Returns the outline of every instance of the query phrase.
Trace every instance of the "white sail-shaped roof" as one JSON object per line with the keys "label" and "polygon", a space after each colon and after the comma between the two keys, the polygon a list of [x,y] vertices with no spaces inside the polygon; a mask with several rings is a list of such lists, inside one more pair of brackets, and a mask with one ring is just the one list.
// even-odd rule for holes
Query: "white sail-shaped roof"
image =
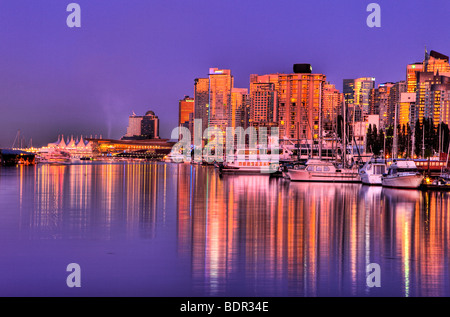
{"label": "white sail-shaped roof", "polygon": [[66,147],[69,148],[76,148],[76,144],[74,138],[73,140],[73,135],[70,140],[67,144]]}
{"label": "white sail-shaped roof", "polygon": [[82,149],[84,149],[86,146],[85,139],[84,141],[83,136],[81,136],[79,141],[77,142],[76,147]]}
{"label": "white sail-shaped roof", "polygon": [[57,146],[59,148],[65,148],[67,143],[66,142],[64,139],[64,136],[62,135],[61,139]]}

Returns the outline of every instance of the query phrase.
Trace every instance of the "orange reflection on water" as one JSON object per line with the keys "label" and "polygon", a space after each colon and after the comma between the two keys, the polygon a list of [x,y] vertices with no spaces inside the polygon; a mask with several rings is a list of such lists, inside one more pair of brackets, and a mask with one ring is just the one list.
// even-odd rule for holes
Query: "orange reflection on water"
{"label": "orange reflection on water", "polygon": [[[445,290],[443,280],[448,274],[448,237],[450,233],[448,212],[450,204],[448,194],[369,187],[356,184],[325,184],[291,183],[284,180],[261,176],[242,176],[226,175],[219,177],[212,169],[180,165],[178,192],[184,195],[179,197],[179,228],[185,228],[179,237],[184,247],[178,248],[186,251],[192,238],[192,274],[199,288],[206,287],[212,295],[227,291],[229,281],[242,277],[263,295],[265,287],[283,290],[284,294],[313,296],[320,295],[369,295],[379,290],[366,285],[366,268],[369,263],[379,263],[382,270],[382,282],[384,293],[375,293],[400,296],[431,296],[442,295]],[[180,172],[186,168],[190,169],[189,173]],[[189,182],[182,177],[191,177]]]}

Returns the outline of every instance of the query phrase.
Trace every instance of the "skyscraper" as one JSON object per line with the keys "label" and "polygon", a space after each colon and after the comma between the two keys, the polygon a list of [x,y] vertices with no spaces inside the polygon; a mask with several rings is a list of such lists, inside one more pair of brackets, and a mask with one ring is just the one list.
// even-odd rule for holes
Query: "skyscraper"
{"label": "skyscraper", "polygon": [[[250,98],[251,102],[250,111],[250,125],[257,127],[266,126],[264,127],[269,127],[277,125],[277,93],[275,89],[275,84],[270,82],[262,82],[252,81],[252,78],[250,80]],[[258,77],[252,77],[255,79]]]}
{"label": "skyscraper", "polygon": [[[184,99],[179,100],[179,115],[178,126],[180,127],[184,127],[190,130],[191,134],[191,139],[193,131],[189,128],[192,126],[192,122],[193,118],[194,108],[194,98],[188,97],[190,96],[185,96]],[[181,137],[180,135],[179,138]]]}
{"label": "skyscraper", "polygon": [[188,125],[189,121],[189,118],[190,114],[194,112],[194,98],[188,97],[190,96],[185,96],[184,99],[179,100],[179,118],[178,122],[179,126],[184,126]]}
{"label": "skyscraper", "polygon": [[320,127],[322,123],[323,90],[326,82],[326,76],[322,74],[304,73],[293,73],[289,74],[273,74],[260,76],[256,75],[251,75],[251,82],[266,83],[273,83],[276,91],[277,101],[277,119],[280,138],[307,140],[312,140],[319,141],[322,135],[322,131]]}
{"label": "skyscraper", "polygon": [[323,95],[323,105],[322,109],[323,117],[323,129],[325,130],[332,131],[336,126],[336,122],[337,116],[342,115],[342,110],[343,95],[334,85],[327,82],[324,84]]}
{"label": "skyscraper", "polygon": [[228,125],[228,116],[230,112],[229,108],[231,107],[231,92],[233,87],[234,79],[230,72],[232,71],[226,69],[210,68],[209,73],[209,116],[208,127],[217,127],[224,131]]}
{"label": "skyscraper", "polygon": [[154,139],[159,138],[159,119],[153,111],[147,111],[144,116],[137,116],[134,112],[129,118],[129,123],[126,134],[122,138],[122,140],[131,140]]}
{"label": "skyscraper", "polygon": [[343,79],[343,89],[344,97],[346,104],[347,108],[352,111],[352,120],[357,121],[363,121],[365,116],[367,116],[370,112],[370,108],[369,104],[371,89],[375,88],[375,78],[371,77],[361,77],[363,78],[349,79]]}
{"label": "skyscraper", "polygon": [[202,119],[202,134],[204,130],[205,131],[208,126],[209,110],[209,78],[197,78],[194,82],[194,119]]}
{"label": "skyscraper", "polygon": [[241,127],[246,129],[248,125],[247,109],[249,105],[249,98],[248,89],[244,88],[232,88],[231,93],[231,101],[229,109],[228,120],[227,127],[234,127],[232,128]]}

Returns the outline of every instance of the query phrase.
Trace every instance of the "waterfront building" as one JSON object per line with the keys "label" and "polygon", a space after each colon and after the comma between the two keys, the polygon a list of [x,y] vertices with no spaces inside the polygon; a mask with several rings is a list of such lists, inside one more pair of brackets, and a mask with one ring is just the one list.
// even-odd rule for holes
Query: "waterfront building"
{"label": "waterfront building", "polygon": [[419,63],[416,63],[407,65],[407,76],[406,80],[407,86],[407,92],[410,93],[415,93],[417,88],[417,75],[418,73],[423,71],[424,67],[423,62]]}
{"label": "waterfront building", "polygon": [[202,132],[205,131],[208,126],[209,112],[209,78],[196,78],[194,81],[194,119],[202,119]]}
{"label": "waterfront building", "polygon": [[429,118],[433,119],[434,124],[437,125],[441,122],[448,122],[447,109],[447,85],[450,74],[450,70],[449,57],[445,55],[432,50],[429,54],[426,50],[423,62],[421,62],[407,65],[407,93],[415,93],[415,97],[408,95],[404,95],[402,106],[404,113],[409,103],[409,121],[412,126],[419,120],[421,124],[424,118]]}
{"label": "waterfront building", "polygon": [[342,114],[342,106],[344,95],[332,84],[327,81],[324,85],[323,94],[323,104],[322,108],[323,122],[323,129],[326,131],[333,131],[336,127],[336,121],[338,116]]}
{"label": "waterfront building", "polygon": [[441,74],[450,74],[450,70],[449,57],[445,55],[438,52],[432,50],[429,54],[425,53],[424,67],[424,71],[427,72],[431,72],[435,74],[438,72]]}
{"label": "waterfront building", "polygon": [[147,111],[144,116],[137,116],[134,112],[129,118],[129,123],[126,134],[121,138],[124,140],[152,139],[159,138],[159,119],[153,111]]}
{"label": "waterfront building", "polygon": [[251,75],[250,80],[254,83],[273,83],[277,98],[277,113],[276,115],[280,139],[303,140],[315,140],[317,143],[322,136],[323,130],[318,129],[322,123],[323,92],[326,81],[326,76],[322,74],[315,74],[310,72],[298,73],[294,73],[287,74]]}
{"label": "waterfront building", "polygon": [[415,115],[415,119],[421,123],[424,118],[432,119],[435,126],[445,119],[448,120],[441,112],[446,105],[447,92],[450,90],[450,77],[440,75],[438,70],[436,73],[432,72],[422,72],[418,73],[416,94]]}
{"label": "waterfront building", "polygon": [[370,110],[369,114],[376,115],[380,115],[381,124],[381,128],[384,130],[389,124],[388,122],[389,114],[388,112],[391,89],[394,85],[394,83],[385,83],[379,84],[377,88],[371,89],[370,102],[370,107],[369,105]]}
{"label": "waterfront building", "polygon": [[122,158],[140,158],[150,160],[161,160],[169,154],[173,146],[176,142],[172,142],[167,139],[157,138],[159,139],[123,139],[119,140],[109,139],[87,139],[92,144],[93,154],[96,158],[106,157],[105,158],[111,157]]}
{"label": "waterfront building", "polygon": [[416,93],[414,92],[405,92],[401,94],[399,106],[399,113],[398,118],[400,126],[406,125],[409,124],[411,128],[412,127],[413,127],[416,121],[415,115],[415,111]]}
{"label": "waterfront building", "polygon": [[258,127],[268,127],[277,125],[277,92],[275,89],[275,84],[272,82],[257,82],[250,79],[250,100],[251,104],[250,109],[250,117],[249,122],[251,126]]}
{"label": "waterfront building", "polygon": [[178,124],[181,128],[181,126],[186,127],[188,128],[190,117],[191,114],[194,113],[194,98],[188,97],[190,96],[185,96],[183,99],[179,100],[179,113]]}
{"label": "waterfront building", "polygon": [[343,79],[343,90],[345,102],[348,109],[352,111],[351,116],[353,121],[363,121],[366,115],[370,114],[370,107],[369,103],[371,90],[375,87],[375,77],[360,77],[362,78],[350,79]]}
{"label": "waterfront building", "polygon": [[229,109],[228,120],[227,126],[235,128],[237,127],[241,127],[245,129],[249,126],[248,109],[250,104],[250,100],[248,92],[248,89],[244,88],[232,88],[231,93],[231,101]]}
{"label": "waterfront building", "polygon": [[229,123],[229,115],[231,112],[231,96],[234,80],[229,69],[209,68],[209,110],[208,127],[216,127],[223,131],[225,131]]}

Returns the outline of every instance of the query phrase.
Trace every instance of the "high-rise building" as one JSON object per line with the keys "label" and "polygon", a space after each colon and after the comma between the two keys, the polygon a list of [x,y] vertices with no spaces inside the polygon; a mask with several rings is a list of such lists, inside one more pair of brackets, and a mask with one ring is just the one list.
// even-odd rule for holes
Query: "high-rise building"
{"label": "high-rise building", "polygon": [[370,108],[369,103],[371,90],[375,87],[375,78],[371,77],[361,77],[363,78],[349,79],[343,79],[343,90],[345,102],[347,107],[352,113],[352,120],[357,121],[363,121],[365,116],[367,116],[370,112]]}
{"label": "high-rise building", "polygon": [[251,75],[251,81],[262,83],[274,83],[277,97],[277,119],[280,138],[307,140],[313,140],[318,141],[322,136],[322,131],[319,127],[323,124],[322,120],[323,92],[326,81],[326,76],[322,74],[304,73],[293,73],[289,74],[273,74],[260,76],[256,75]]}
{"label": "high-rise building", "polygon": [[127,132],[122,138],[122,140],[136,140],[151,139],[155,139],[159,138],[159,119],[153,111],[147,111],[144,116],[137,116],[134,112],[129,118],[129,124],[127,128]]}
{"label": "high-rise building", "polygon": [[[191,140],[192,138],[193,129],[192,131],[190,128],[192,125],[191,121],[193,120],[194,106],[194,98],[188,97],[190,96],[185,96],[184,99],[179,100],[179,116],[178,125],[179,127],[183,127],[189,129],[191,133]],[[179,138],[181,138],[181,134],[180,132]]]}
{"label": "high-rise building", "polygon": [[277,92],[275,89],[275,84],[271,82],[262,82],[252,81],[253,79],[257,79],[257,77],[250,78],[250,100],[251,104],[250,109],[250,125],[257,127],[263,126],[266,127],[277,126]]}
{"label": "high-rise building", "polygon": [[204,130],[205,131],[208,126],[209,110],[209,78],[197,78],[194,82],[194,119],[202,119],[202,134]]}
{"label": "high-rise building", "polygon": [[[447,116],[443,112],[445,107],[446,83],[450,75],[450,70],[449,57],[435,51],[425,52],[424,62],[411,64],[407,66],[407,92],[416,94],[414,102],[409,102],[410,111],[409,118],[412,125],[418,120],[422,123],[423,118],[428,118],[433,119],[434,124],[437,125]],[[404,109],[408,106],[406,101],[402,104]],[[408,97],[411,101],[413,97],[405,95],[403,99]]]}
{"label": "high-rise building", "polygon": [[131,137],[139,135],[141,135],[141,126],[142,116],[137,116],[133,111],[133,113],[129,118],[129,123],[127,129],[127,133],[126,131],[125,137]]}
{"label": "high-rise building", "polygon": [[190,96],[185,96],[183,99],[179,100],[179,118],[178,122],[179,126],[185,126],[189,124],[189,118],[191,113],[194,113],[194,98],[188,97]]}
{"label": "high-rise building", "polygon": [[449,57],[447,56],[432,50],[429,54],[425,53],[424,67],[424,71],[429,72],[436,74],[438,71],[441,75],[442,74],[450,73],[450,70]]}
{"label": "high-rise building", "polygon": [[228,120],[227,127],[231,127],[235,128],[237,127],[241,127],[245,129],[248,127],[248,122],[247,109],[249,106],[249,98],[248,89],[244,88],[232,88],[231,93],[231,101],[229,109]]}
{"label": "high-rise building", "polygon": [[397,112],[397,124],[399,123],[400,107],[401,94],[406,92],[407,90],[407,85],[405,81],[400,81],[393,84],[390,90],[389,95],[387,111],[387,118],[386,122],[387,126],[394,126],[395,122],[396,110]]}
{"label": "high-rise building", "polygon": [[339,115],[342,115],[342,105],[344,96],[334,85],[327,82],[324,84],[323,93],[323,104],[322,108],[323,118],[323,126],[324,130],[332,131],[336,124],[336,120]]}
{"label": "high-rise building", "polygon": [[445,114],[441,112],[443,106],[445,106],[445,99],[447,90],[450,90],[450,77],[440,75],[438,70],[436,73],[432,72],[422,72],[418,73],[415,110],[415,119],[422,123],[423,118],[432,119],[435,126],[444,120]]}
{"label": "high-rise building", "polygon": [[405,93],[401,93],[400,98],[398,118],[398,122],[400,126],[406,125],[409,124],[411,128],[412,127],[414,126],[416,120],[415,119],[415,111],[416,93],[414,92],[403,92]]}
{"label": "high-rise building", "polygon": [[411,64],[407,65],[407,77],[406,81],[407,85],[407,92],[410,93],[415,93],[417,88],[417,73],[424,71],[424,67],[423,63],[413,63],[415,64]]}
{"label": "high-rise building", "polygon": [[210,68],[209,73],[209,114],[208,127],[215,127],[219,128],[223,131],[225,131],[228,124],[228,117],[231,105],[231,93],[233,86],[234,80],[230,70],[226,69]]}
{"label": "high-rise building", "polygon": [[159,119],[155,114],[153,111],[147,111],[145,115],[143,116],[141,124],[141,134],[144,138],[151,139],[159,138]]}

